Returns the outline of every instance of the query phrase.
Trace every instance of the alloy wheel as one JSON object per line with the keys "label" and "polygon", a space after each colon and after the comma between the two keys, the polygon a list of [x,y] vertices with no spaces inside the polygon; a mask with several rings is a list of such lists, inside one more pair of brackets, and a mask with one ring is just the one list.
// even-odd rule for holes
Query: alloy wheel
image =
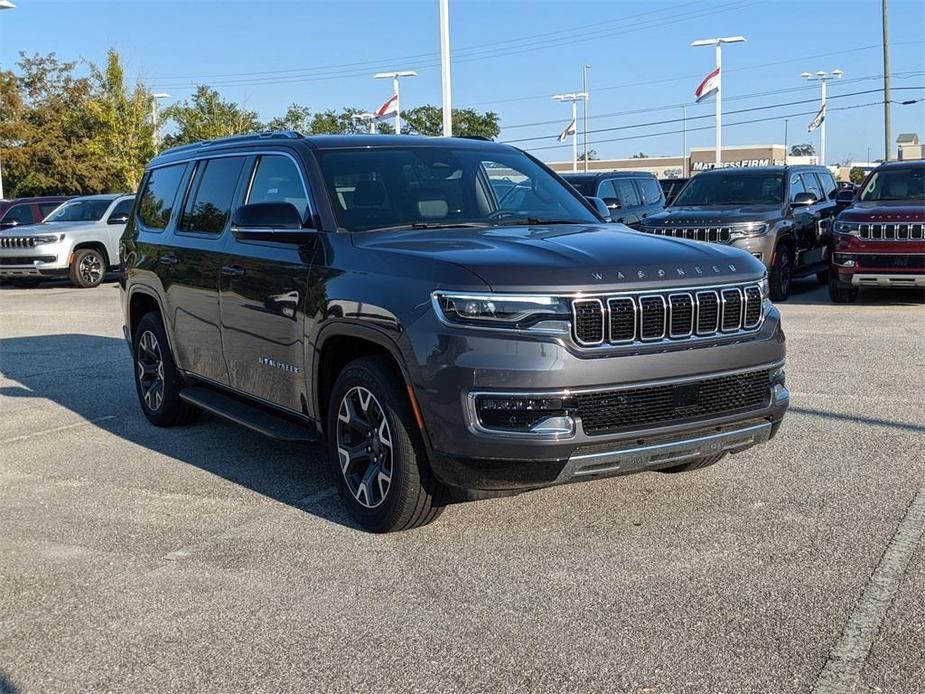
{"label": "alloy wheel", "polygon": [[147,330],[140,336],[136,360],[138,381],[143,399],[146,405],[152,412],[156,412],[161,406],[164,396],[164,364],[159,342],[153,332]]}
{"label": "alloy wheel", "polygon": [[103,266],[102,259],[96,254],[91,253],[84,256],[81,260],[78,267],[78,271],[82,280],[89,285],[97,284],[101,281],[103,274]]}
{"label": "alloy wheel", "polygon": [[780,257],[779,264],[779,274],[782,293],[786,296],[789,292],[791,281],[791,271],[790,254],[787,252],[783,252]]}
{"label": "alloy wheel", "polygon": [[393,459],[392,436],[384,410],[373,394],[365,387],[357,386],[350,389],[343,397],[339,406],[336,433],[337,452],[341,470],[348,489],[357,502],[368,509],[376,508],[386,499],[391,483],[393,472]]}

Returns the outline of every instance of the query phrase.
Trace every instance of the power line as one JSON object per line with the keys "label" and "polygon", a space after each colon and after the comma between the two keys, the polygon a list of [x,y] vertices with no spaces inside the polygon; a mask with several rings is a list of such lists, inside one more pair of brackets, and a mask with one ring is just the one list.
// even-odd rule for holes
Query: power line
{"label": "power line", "polygon": [[[659,121],[602,128],[587,131],[591,133],[611,132],[622,130],[626,130],[680,122],[686,119],[680,118],[673,118]],[[766,105],[734,110],[725,112],[729,115],[790,106],[818,102],[818,99],[806,99],[776,104]],[[552,139],[555,135],[547,135],[537,136],[503,141],[508,144]],[[871,89],[830,96],[830,100],[874,93],[882,90],[879,89]],[[687,117],[687,121],[713,118],[713,113]],[[902,87],[901,89],[921,89],[924,87]]]}
{"label": "power line", "polygon": [[[772,121],[778,121],[784,118],[793,118],[817,114],[817,109],[808,111],[772,116],[729,123],[724,123],[723,128]],[[589,142],[589,146],[621,141],[636,140],[680,134],[682,130],[672,130],[653,133],[639,134],[615,138],[611,138]],[[843,111],[879,105],[883,104],[883,100],[872,102],[831,108],[830,111]],[[533,147],[528,149],[532,152],[553,149],[558,149],[562,145],[549,145],[551,146]],[[713,125],[686,128],[688,132],[714,129]],[[900,89],[925,89],[925,87],[903,87]]]}

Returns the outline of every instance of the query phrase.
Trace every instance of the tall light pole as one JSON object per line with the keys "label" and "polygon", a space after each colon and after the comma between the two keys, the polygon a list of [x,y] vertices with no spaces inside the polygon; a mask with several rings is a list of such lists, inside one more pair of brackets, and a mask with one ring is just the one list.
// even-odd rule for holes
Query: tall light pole
{"label": "tall light pole", "polygon": [[586,97],[583,101],[583,129],[584,171],[587,172],[589,167],[588,161],[589,157],[588,138],[588,103],[589,99],[588,76],[588,72],[591,68],[591,64],[583,64],[583,73],[582,90]]}
{"label": "tall light pole", "polygon": [[718,77],[715,99],[716,110],[715,121],[716,134],[715,135],[716,144],[715,161],[717,168],[721,163],[721,138],[722,116],[721,98],[722,90],[722,74],[721,70],[722,62],[722,57],[721,46],[725,43],[732,43],[745,42],[746,38],[742,36],[734,36],[732,37],[720,37],[708,39],[698,40],[691,43],[691,47],[710,46],[715,46],[715,65]]}
{"label": "tall light pole", "polygon": [[373,113],[363,112],[365,113],[356,113],[351,115],[352,120],[359,122],[368,122],[369,134],[376,134],[376,115]]}
{"label": "tall light pole", "polygon": [[[16,7],[14,3],[9,0],[0,0],[0,10],[7,9],[15,9]],[[0,167],[0,199],[3,199],[3,186],[2,171],[2,167]]]}
{"label": "tall light pole", "polygon": [[419,74],[412,70],[407,70],[403,71],[398,71],[379,73],[374,75],[374,79],[392,79],[393,85],[393,92],[395,99],[395,121],[394,119],[395,134],[401,134],[401,126],[399,88],[399,82],[401,77],[415,77]]}
{"label": "tall light pole", "polygon": [[441,55],[442,108],[443,137],[452,137],[452,111],[450,57],[449,14],[448,0],[439,0]]}
{"label": "tall light pole", "polygon": [[884,161],[890,161],[891,149],[891,96],[889,46],[888,13],[888,0],[882,0],[883,73],[884,128],[884,148],[885,150]]}
{"label": "tall light pole", "polygon": [[[577,124],[577,102],[580,100],[586,100],[588,96],[584,91],[577,93],[571,93],[555,95],[551,98],[558,101],[571,103],[571,108],[572,124]],[[572,172],[577,172],[577,135],[572,135]]]}
{"label": "tall light pole", "polygon": [[688,177],[688,164],[687,141],[687,109],[686,105],[682,105],[682,174],[684,178]]}
{"label": "tall light pole", "polygon": [[785,119],[784,136],[784,165],[786,166],[788,163],[788,139],[789,119]]}
{"label": "tall light pole", "polygon": [[152,109],[152,137],[155,156],[159,150],[159,142],[158,121],[157,108],[158,100],[168,98],[172,95],[166,93],[155,93],[151,95]]}
{"label": "tall light pole", "polygon": [[824,166],[826,163],[826,129],[827,111],[826,106],[827,94],[826,85],[828,80],[833,78],[837,80],[842,78],[844,73],[839,69],[834,69],[830,75],[824,71],[818,71],[814,74],[807,72],[800,73],[802,77],[810,81],[817,80],[821,83],[821,99],[820,112],[822,115],[822,119],[819,125],[820,129],[820,163]]}

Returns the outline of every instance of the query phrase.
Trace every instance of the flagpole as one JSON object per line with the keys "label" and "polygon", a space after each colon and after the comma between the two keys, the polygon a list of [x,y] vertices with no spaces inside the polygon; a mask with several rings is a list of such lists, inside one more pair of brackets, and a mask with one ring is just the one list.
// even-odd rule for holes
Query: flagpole
{"label": "flagpole", "polygon": [[[820,135],[821,141],[820,152],[820,162],[824,167],[826,160],[826,118],[824,114],[821,126],[821,131]],[[821,82],[821,88],[822,108],[826,109],[826,81],[824,78]]]}
{"label": "flagpole", "polygon": [[[572,172],[577,172],[577,134],[572,136]],[[572,101],[572,122],[577,124],[577,98]]]}
{"label": "flagpole", "polygon": [[715,49],[716,61],[716,66],[718,77],[717,88],[715,102],[715,144],[715,167],[720,169],[721,161],[721,133],[722,111],[721,102],[723,74],[721,68],[721,42],[717,41]]}
{"label": "flagpole", "polygon": [[399,82],[401,77],[417,77],[417,72],[409,69],[404,71],[399,71],[380,73],[374,75],[374,79],[386,79],[391,78],[393,83],[393,92],[395,100],[395,113],[394,124],[395,134],[401,134],[400,100],[399,93]]}

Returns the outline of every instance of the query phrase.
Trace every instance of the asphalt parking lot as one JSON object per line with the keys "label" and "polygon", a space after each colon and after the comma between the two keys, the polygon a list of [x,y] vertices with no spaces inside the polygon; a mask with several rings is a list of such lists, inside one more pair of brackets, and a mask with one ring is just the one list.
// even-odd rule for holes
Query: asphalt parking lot
{"label": "asphalt parking lot", "polygon": [[782,309],[789,343],[788,379],[793,406],[777,439],[705,470],[683,475],[642,474],[450,507],[432,526],[387,537],[358,531],[341,507],[318,451],[279,444],[210,416],[187,428],[161,431],[149,425],[137,406],[115,284],[82,291],[61,284],[0,291],[0,692],[95,691],[463,691],[792,692],[821,691],[925,692],[925,308],[916,292],[867,291],[855,306],[832,306],[822,288],[805,281]]}

